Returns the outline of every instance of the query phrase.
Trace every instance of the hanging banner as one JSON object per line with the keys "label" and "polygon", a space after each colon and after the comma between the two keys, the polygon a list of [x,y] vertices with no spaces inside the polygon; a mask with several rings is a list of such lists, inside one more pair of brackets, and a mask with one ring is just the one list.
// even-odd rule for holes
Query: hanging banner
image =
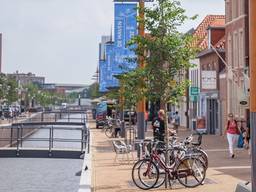
{"label": "hanging banner", "polygon": [[113,66],[113,70],[112,70],[114,74],[120,74],[136,68],[137,64],[133,62],[128,62],[127,58],[132,58],[136,57],[135,53],[128,48],[130,47],[127,47],[127,42],[131,40],[132,37],[138,34],[137,27],[137,19],[136,21],[137,13],[137,3],[129,4],[121,3],[123,4],[115,4],[115,34],[114,32],[115,38],[115,54]]}
{"label": "hanging banner", "polygon": [[113,68],[114,64],[115,48],[113,43],[108,43],[105,45],[106,53],[106,78],[105,76],[106,80],[106,88],[111,87],[117,87],[119,84],[118,80],[114,77]]}
{"label": "hanging banner", "polygon": [[106,60],[100,60],[99,63],[99,92],[107,92],[108,90],[106,89],[107,81],[106,76],[107,78],[107,65]]}

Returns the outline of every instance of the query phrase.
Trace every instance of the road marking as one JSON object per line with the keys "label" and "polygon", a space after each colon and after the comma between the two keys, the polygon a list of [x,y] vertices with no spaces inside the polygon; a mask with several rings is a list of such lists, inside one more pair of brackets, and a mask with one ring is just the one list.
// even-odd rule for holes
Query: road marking
{"label": "road marking", "polygon": [[[226,152],[230,150],[228,149],[206,149],[203,151],[210,152]],[[240,149],[235,149],[235,151],[241,151],[246,149],[243,148],[238,148]]]}
{"label": "road marking", "polygon": [[251,166],[226,166],[222,167],[209,167],[212,169],[218,170],[222,170],[237,169],[251,169]]}

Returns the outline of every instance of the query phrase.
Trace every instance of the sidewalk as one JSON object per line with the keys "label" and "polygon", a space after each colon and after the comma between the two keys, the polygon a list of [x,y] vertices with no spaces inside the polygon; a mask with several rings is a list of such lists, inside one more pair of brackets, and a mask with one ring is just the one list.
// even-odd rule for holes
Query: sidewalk
{"label": "sidewalk", "polygon": [[35,116],[34,114],[30,115],[28,114],[30,113],[23,113],[22,115],[12,119],[0,119],[0,126],[7,126],[13,123],[21,122],[21,121],[31,118]]}
{"label": "sidewalk", "polygon": [[[114,159],[115,155],[112,145],[111,140],[105,136],[104,132],[101,132],[101,129],[95,129],[95,123],[91,122],[90,125],[93,143],[92,148],[92,169],[93,173],[92,178],[93,191],[100,192],[121,192],[144,191],[139,189],[133,184],[131,176],[131,172],[133,164],[125,164],[114,163]],[[241,179],[230,175],[237,173],[226,174],[226,169],[232,171],[237,168],[238,163],[242,170],[244,169],[246,173],[245,178],[249,178],[247,173],[250,169],[248,157],[246,156],[246,152],[242,151],[238,151],[239,158],[235,159],[231,164],[229,159],[226,155],[226,146],[222,141],[222,144],[220,140],[224,140],[224,138],[219,136],[206,136],[204,139],[210,154],[208,155],[211,159],[210,163],[210,167],[207,172],[207,177],[205,181],[205,184],[196,188],[192,189],[185,188],[179,184],[175,184],[172,189],[167,190],[170,191],[174,190],[180,192],[234,192],[236,186],[238,182],[241,182]],[[152,189],[149,191],[165,191],[164,187],[157,189]],[[179,135],[183,135],[190,134],[184,130],[180,131]],[[223,149],[223,143],[225,147]],[[237,177],[240,177],[239,173]],[[233,168],[228,166],[233,166]]]}

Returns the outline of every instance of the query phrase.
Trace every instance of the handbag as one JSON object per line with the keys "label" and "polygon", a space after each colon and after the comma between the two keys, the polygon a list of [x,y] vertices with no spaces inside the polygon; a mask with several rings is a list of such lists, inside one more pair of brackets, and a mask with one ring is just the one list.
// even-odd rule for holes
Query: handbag
{"label": "handbag", "polygon": [[241,133],[239,136],[237,146],[239,148],[243,148],[244,144],[243,134]]}

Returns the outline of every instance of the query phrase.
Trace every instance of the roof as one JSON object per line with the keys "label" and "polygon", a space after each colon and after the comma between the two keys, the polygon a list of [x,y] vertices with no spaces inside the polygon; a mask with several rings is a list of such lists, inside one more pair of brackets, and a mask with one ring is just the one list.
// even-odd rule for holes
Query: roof
{"label": "roof", "polygon": [[[196,41],[192,44],[195,46],[202,49],[202,50],[207,48],[208,47],[208,43],[207,30],[209,27],[224,27],[225,23],[225,15],[207,15],[203,20],[198,26],[195,31],[194,30],[193,36],[196,37]],[[224,46],[225,40],[225,39],[221,42],[219,42],[220,46]]]}

